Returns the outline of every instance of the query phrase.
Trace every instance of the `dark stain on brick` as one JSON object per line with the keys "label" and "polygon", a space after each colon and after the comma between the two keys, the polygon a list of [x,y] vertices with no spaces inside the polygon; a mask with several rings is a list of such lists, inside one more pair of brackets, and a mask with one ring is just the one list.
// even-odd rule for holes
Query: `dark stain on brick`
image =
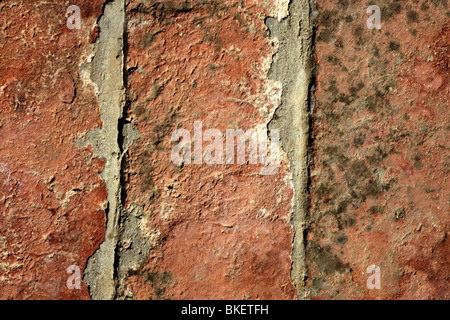
{"label": "dark stain on brick", "polygon": [[372,150],[368,152],[366,157],[367,161],[370,165],[375,167],[379,165],[383,159],[387,157],[388,153],[384,150],[383,149],[380,145],[376,145]]}
{"label": "dark stain on brick", "polygon": [[336,10],[325,10],[320,14],[319,18],[320,20],[319,24],[324,28],[335,28],[336,26],[339,22],[339,12]]}
{"label": "dark stain on brick", "polygon": [[351,92],[352,96],[356,96],[360,90],[362,90],[364,87],[364,83],[360,81],[355,84],[355,85],[350,88],[350,94]]}
{"label": "dark stain on brick", "polygon": [[356,149],[357,148],[361,147],[364,143],[366,139],[366,135],[362,132],[358,132],[356,137],[354,137],[353,141],[353,145]]}
{"label": "dark stain on brick", "polygon": [[382,19],[388,20],[396,15],[400,14],[402,10],[402,7],[398,0],[394,2],[392,2],[386,5],[381,8]]}
{"label": "dark stain on brick", "polygon": [[142,37],[141,43],[142,45],[142,49],[144,49],[148,47],[154,42],[156,35],[164,31],[161,29],[158,30],[153,32],[146,32]]}
{"label": "dark stain on brick", "polygon": [[152,142],[153,146],[157,149],[159,149],[161,144],[162,143],[164,138],[172,132],[174,123],[175,122],[176,114],[175,112],[171,112],[163,121],[157,124],[153,127],[153,138]]}
{"label": "dark stain on brick", "polygon": [[350,23],[354,21],[354,19],[351,15],[347,15],[346,17],[345,15],[344,21],[348,23]]}
{"label": "dark stain on brick", "polygon": [[351,163],[350,170],[351,171],[353,176],[360,178],[366,178],[370,177],[370,172],[368,168],[363,160],[355,160]]}
{"label": "dark stain on brick", "polygon": [[151,164],[147,164],[141,168],[141,173],[140,171],[141,176],[143,176],[140,189],[143,193],[153,188],[155,184],[153,180],[152,176],[154,169],[154,168]]}
{"label": "dark stain on brick", "polygon": [[148,0],[144,0],[139,3],[135,8],[131,9],[131,13],[142,13],[151,14],[155,18],[159,20],[163,20],[168,16],[173,16],[179,13],[187,12],[193,9],[193,3],[189,1],[168,1]]}
{"label": "dark stain on brick", "polygon": [[423,168],[423,163],[422,165],[420,156],[417,156],[417,154],[414,158],[414,162],[415,160],[414,165],[415,169],[419,170]]}
{"label": "dark stain on brick", "polygon": [[332,31],[328,29],[325,29],[321,31],[318,36],[318,41],[321,41],[329,43],[331,41],[333,37],[333,33]]}
{"label": "dark stain on brick", "polygon": [[348,0],[338,0],[337,2],[337,6],[342,10],[344,11],[347,10],[349,5]]}
{"label": "dark stain on brick", "polygon": [[390,41],[389,44],[389,50],[392,51],[398,51],[400,47],[400,43],[396,41]]}
{"label": "dark stain on brick", "polygon": [[330,275],[336,272],[343,274],[344,273],[350,271],[349,263],[345,264],[339,259],[337,255],[333,253],[331,248],[328,246],[322,247],[316,243],[310,240],[307,245],[307,254],[312,262],[317,265],[318,269],[320,273],[326,275]]}
{"label": "dark stain on brick", "polygon": [[128,276],[140,276],[145,282],[150,284],[154,292],[149,298],[149,300],[170,300],[170,297],[165,297],[166,287],[173,283],[173,276],[171,272],[167,272],[165,271],[160,273],[152,271],[148,269],[139,270],[138,271],[132,270],[128,271]]}
{"label": "dark stain on brick", "polygon": [[202,28],[204,32],[204,37],[203,35],[202,41],[207,43],[213,46],[215,52],[219,51],[220,49],[223,45],[223,41],[218,33],[213,30],[211,26],[200,23],[200,27]]}
{"label": "dark stain on brick", "polygon": [[414,23],[418,23],[419,21],[419,14],[415,11],[411,10],[409,11],[408,11],[406,15],[407,19],[407,23],[409,24]]}
{"label": "dark stain on brick", "polygon": [[420,9],[423,11],[425,11],[429,9],[429,7],[426,3],[422,3]]}
{"label": "dark stain on brick", "polygon": [[448,6],[448,0],[431,0],[431,1],[436,8],[440,7],[441,5],[443,8],[447,8]]}
{"label": "dark stain on brick", "polygon": [[328,156],[330,160],[338,165],[338,167],[342,170],[346,169],[349,160],[346,156],[342,154],[337,146],[329,146],[324,149],[324,151]]}
{"label": "dark stain on brick", "polygon": [[146,111],[146,109],[144,105],[137,105],[134,109],[134,113],[138,118],[142,116]]}
{"label": "dark stain on brick", "polygon": [[364,43],[363,35],[364,31],[364,27],[360,25],[355,26],[352,31],[353,34],[356,39],[356,45],[363,45]]}
{"label": "dark stain on brick", "polygon": [[384,208],[381,206],[371,206],[369,210],[372,214],[380,214],[384,213]]}
{"label": "dark stain on brick", "polygon": [[348,238],[349,237],[344,234],[339,234],[337,235],[336,235],[335,239],[335,243],[336,243],[340,245],[345,245],[346,242],[347,244]]}
{"label": "dark stain on brick", "polygon": [[146,98],[146,102],[150,102],[148,101],[154,100],[161,94],[163,86],[163,84],[159,83],[154,83],[147,97]]}
{"label": "dark stain on brick", "polygon": [[364,196],[367,197],[376,197],[380,196],[383,192],[383,186],[379,185],[376,181],[370,180],[365,187],[364,192]]}
{"label": "dark stain on brick", "polygon": [[376,57],[379,57],[379,49],[375,43],[372,46],[371,50],[370,51],[371,54]]}
{"label": "dark stain on brick", "polygon": [[367,104],[367,108],[372,112],[376,112],[380,110],[384,106],[385,102],[384,100],[384,96],[379,90],[375,90],[375,94],[370,96],[366,99]]}
{"label": "dark stain on brick", "polygon": [[153,204],[160,198],[161,194],[160,190],[156,188],[154,188],[150,193],[148,197],[148,204],[151,205]]}

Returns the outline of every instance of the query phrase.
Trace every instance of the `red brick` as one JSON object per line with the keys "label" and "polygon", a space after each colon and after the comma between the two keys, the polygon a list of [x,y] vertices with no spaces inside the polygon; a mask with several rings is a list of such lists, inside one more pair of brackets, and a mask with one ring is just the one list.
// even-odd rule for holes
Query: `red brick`
{"label": "red brick", "polygon": [[106,198],[105,187],[99,176],[102,167],[85,161],[92,158],[92,150],[75,147],[76,139],[95,126],[101,125],[93,87],[83,82],[79,72],[79,66],[92,52],[92,47],[89,43],[90,26],[94,26],[103,6],[100,1],[87,1],[82,5],[83,27],[79,30],[71,30],[66,27],[66,14],[67,6],[59,1],[8,1],[0,4],[2,18],[0,24],[2,49],[0,53],[0,137],[0,226],[1,263],[0,268],[0,299],[89,299],[87,287],[83,284],[81,290],[69,290],[65,284],[69,276],[65,270],[71,265],[77,265],[83,270],[87,260],[103,240],[105,225],[104,211]]}

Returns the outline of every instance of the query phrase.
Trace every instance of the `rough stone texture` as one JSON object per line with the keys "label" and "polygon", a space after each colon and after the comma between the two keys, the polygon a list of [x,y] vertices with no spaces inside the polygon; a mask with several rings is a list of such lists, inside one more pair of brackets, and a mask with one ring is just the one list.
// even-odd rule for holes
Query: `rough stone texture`
{"label": "rough stone texture", "polygon": [[[449,9],[446,1],[385,1],[378,3],[382,13],[381,30],[369,30],[366,26],[366,8],[377,1],[335,1],[317,0],[316,5],[319,12],[315,50],[317,63],[316,92],[316,104],[313,114],[313,163],[311,167],[311,207],[307,246],[307,264],[309,268],[308,288],[311,298],[330,299],[449,299],[449,294],[449,183],[448,179],[449,157],[449,114],[448,110],[449,82]],[[370,264],[381,267],[381,290],[368,290],[366,269]]]}
{"label": "rough stone texture", "polygon": [[[450,8],[447,1],[299,0],[139,0],[27,1],[0,1],[0,262],[0,299],[449,299],[449,167],[448,124]],[[281,163],[275,175],[261,175],[262,164],[173,164],[171,150],[178,144],[171,139],[175,129],[187,129],[194,140],[194,121],[202,121],[203,131],[217,129],[225,135],[227,129],[261,129],[273,137],[276,129],[280,131]],[[83,279],[81,290],[68,290],[66,269],[71,265],[80,266]],[[368,290],[366,268],[372,264],[381,267],[381,290]],[[366,8],[371,5],[381,6],[381,30],[368,30]],[[73,4],[81,8],[82,29],[68,29],[66,9]],[[211,143],[204,138],[203,148]]]}
{"label": "rough stone texture", "polygon": [[129,290],[123,295],[144,299],[291,299],[295,297],[295,289],[290,280],[290,271],[293,231],[290,225],[293,192],[286,158],[276,175],[260,176],[261,165],[186,165],[179,167],[171,163],[171,133],[178,128],[185,128],[193,134],[194,121],[203,121],[203,129],[218,129],[224,133],[228,128],[246,130],[267,125],[279,103],[280,93],[279,85],[266,78],[274,50],[265,25],[266,6],[254,5],[254,1],[192,1],[187,4],[181,1],[158,3],[150,1],[131,1],[128,6],[129,17],[128,48],[129,119],[139,132],[140,137],[130,149],[126,170],[126,206],[137,205],[142,208],[141,230],[153,246],[148,261],[143,265],[129,270],[127,280]]}
{"label": "rough stone texture", "polygon": [[104,164],[101,159],[93,158],[92,147],[80,148],[75,147],[76,139],[95,126],[101,126],[94,88],[81,71],[81,65],[88,63],[92,52],[92,39],[96,37],[94,27],[102,9],[102,1],[87,1],[80,6],[83,13],[83,25],[81,30],[70,30],[66,25],[67,1],[1,1],[0,9],[0,198],[0,299],[89,299],[88,287],[82,283],[81,290],[69,290],[65,284],[69,276],[65,270],[71,265],[78,265],[83,271],[87,260],[103,240],[105,227],[106,188],[99,175]]}

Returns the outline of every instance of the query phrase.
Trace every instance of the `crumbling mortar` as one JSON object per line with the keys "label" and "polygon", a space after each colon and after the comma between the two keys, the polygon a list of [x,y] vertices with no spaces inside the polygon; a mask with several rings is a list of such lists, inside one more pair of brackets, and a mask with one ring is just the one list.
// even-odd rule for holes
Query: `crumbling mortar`
{"label": "crumbling mortar", "polygon": [[125,83],[123,82],[124,58],[123,50],[125,39],[123,35],[126,29],[125,10],[125,0],[108,0],[103,5],[103,11],[97,23],[100,30],[99,35],[94,46],[94,57],[90,66],[91,79],[98,87],[98,99],[100,110],[100,114],[103,125],[101,129],[97,128],[86,134],[86,141],[82,142],[78,141],[78,146],[82,147],[90,143],[94,148],[94,156],[106,159],[101,176],[105,183],[107,190],[108,207],[105,211],[106,215],[106,226],[105,239],[93,256],[89,258],[84,274],[84,280],[88,285],[91,298],[101,300],[110,300],[116,298],[117,274],[117,245],[120,238],[120,219],[122,212],[122,203],[121,170],[124,151],[120,146],[121,126],[125,96]]}
{"label": "crumbling mortar", "polygon": [[298,299],[305,299],[309,296],[305,285],[307,277],[306,253],[308,222],[308,212],[310,207],[309,192],[310,184],[309,171],[311,138],[310,133],[311,113],[314,107],[314,78],[313,73],[315,61],[313,54],[314,29],[313,22],[316,14],[312,0],[297,0],[289,2],[288,15],[282,19],[267,18],[266,22],[271,34],[271,38],[278,38],[279,47],[277,52],[273,58],[273,62],[268,77],[281,83],[283,87],[281,102],[268,125],[268,129],[279,129],[281,133],[281,144],[289,159],[293,178],[294,192],[293,214],[291,222],[294,231],[291,274],[291,280],[295,285]]}

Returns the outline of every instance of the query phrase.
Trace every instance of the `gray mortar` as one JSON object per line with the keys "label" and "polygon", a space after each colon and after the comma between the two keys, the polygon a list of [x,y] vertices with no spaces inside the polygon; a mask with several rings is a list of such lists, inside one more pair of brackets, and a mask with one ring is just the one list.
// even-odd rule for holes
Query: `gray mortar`
{"label": "gray mortar", "polygon": [[94,156],[105,159],[106,163],[101,175],[106,184],[108,205],[105,239],[93,256],[89,259],[84,274],[84,281],[89,287],[91,298],[97,300],[110,300],[116,297],[116,274],[115,267],[116,249],[119,237],[119,219],[122,211],[121,198],[121,173],[122,151],[119,145],[119,138],[120,134],[119,124],[123,114],[123,109],[125,102],[125,93],[123,73],[124,67],[124,34],[126,26],[125,4],[124,0],[114,0],[105,2],[103,14],[99,21],[100,34],[95,45],[94,58],[90,67],[91,79],[99,87],[98,100],[103,127],[101,129],[97,128],[86,134],[86,140],[76,142],[79,147],[92,143],[94,150]]}
{"label": "gray mortar", "polygon": [[281,102],[268,126],[269,130],[278,129],[280,133],[282,147],[288,156],[293,177],[294,191],[294,199],[293,216],[291,221],[294,232],[291,275],[291,279],[296,287],[298,299],[303,299],[307,298],[305,283],[307,272],[305,260],[305,235],[307,227],[307,216],[309,208],[309,192],[308,188],[309,180],[309,163],[308,159],[309,153],[309,113],[311,108],[310,93],[314,63],[313,48],[313,19],[316,14],[311,0],[292,0],[289,5],[289,15],[279,22],[276,18],[266,18],[266,24],[270,31],[272,38],[277,38],[279,42],[279,47],[269,72],[269,79],[280,81],[283,87]]}
{"label": "gray mortar", "polygon": [[117,254],[118,263],[117,266],[117,288],[116,299],[121,300],[130,299],[134,299],[132,292],[128,290],[125,281],[130,272],[139,272],[142,267],[147,261],[149,253],[152,248],[149,241],[142,233],[141,229],[143,208],[133,203],[128,209],[124,210],[121,216],[120,227],[122,231],[119,238]]}

